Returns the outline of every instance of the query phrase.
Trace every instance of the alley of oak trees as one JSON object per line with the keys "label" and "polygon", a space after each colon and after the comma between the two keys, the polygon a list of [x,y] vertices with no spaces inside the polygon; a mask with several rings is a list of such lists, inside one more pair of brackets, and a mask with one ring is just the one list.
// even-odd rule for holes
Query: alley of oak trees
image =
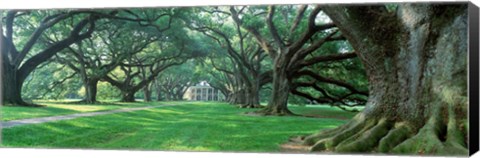
{"label": "alley of oak trees", "polygon": [[[301,143],[310,146],[311,151],[408,153],[443,154],[468,154],[467,119],[467,6],[462,4],[391,4],[369,6],[317,5],[234,6],[181,8],[99,10],[12,10],[2,12],[1,40],[2,68],[2,102],[9,105],[38,107],[32,100],[78,98],[84,103],[96,103],[99,99],[117,99],[123,102],[134,102],[136,98],[142,98],[146,101],[159,100],[181,100],[187,88],[201,81],[206,81],[223,94],[228,102],[241,108],[258,108],[252,114],[282,116],[297,115],[289,110],[287,105],[292,102],[326,104],[346,110],[356,106],[366,107],[344,126],[301,137]],[[261,105],[262,100],[269,103],[265,106]]]}

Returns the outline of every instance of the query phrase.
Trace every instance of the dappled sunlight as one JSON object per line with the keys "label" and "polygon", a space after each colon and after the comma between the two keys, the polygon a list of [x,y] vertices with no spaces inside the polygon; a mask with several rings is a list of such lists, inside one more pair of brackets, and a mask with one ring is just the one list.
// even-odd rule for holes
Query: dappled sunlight
{"label": "dappled sunlight", "polygon": [[[67,148],[127,149],[190,151],[252,151],[256,152],[279,151],[279,145],[285,142],[289,137],[308,134],[323,129],[329,129],[345,123],[345,120],[298,117],[255,117],[243,115],[241,111],[248,111],[252,109],[239,109],[224,103],[201,102],[197,103],[187,102],[176,102],[177,106],[160,107],[152,109],[81,118],[34,125],[27,125],[4,129],[3,136],[5,146],[24,147]],[[313,109],[310,107],[298,107],[298,109]],[[75,105],[71,109],[77,108],[84,105]]]}
{"label": "dappled sunlight", "polygon": [[164,114],[184,114],[187,112],[175,111],[177,110],[163,109],[149,109],[146,111],[154,112],[158,112]]}
{"label": "dappled sunlight", "polygon": [[66,109],[53,107],[31,108],[27,107],[6,107],[6,106],[1,108],[1,110],[2,118],[1,116],[2,121],[6,121],[20,119],[31,118],[49,116],[55,115],[68,114],[75,113],[76,111],[70,109]]}
{"label": "dappled sunlight", "polygon": [[235,128],[239,127],[239,125],[237,124],[232,124],[234,123],[230,124],[227,124],[223,125],[224,127]]}
{"label": "dappled sunlight", "polygon": [[45,125],[47,126],[41,126],[43,127],[45,131],[52,132],[60,134],[67,134],[73,131],[69,131],[59,127],[50,125]]}
{"label": "dappled sunlight", "polygon": [[188,146],[184,144],[188,144],[187,142],[177,139],[171,139],[161,144],[161,146],[168,150],[187,151],[212,151],[212,149],[206,148],[208,147],[196,146]]}
{"label": "dappled sunlight", "polygon": [[187,8],[180,6],[153,8],[111,8],[28,10],[11,9],[3,11],[5,25],[1,25],[2,68],[3,89],[0,112],[2,146],[13,147],[122,149],[196,151],[287,152],[283,146],[302,152],[367,152],[372,153],[467,154],[471,148],[468,97],[469,55],[469,32],[479,26],[469,24],[471,6],[466,3],[445,4],[425,3],[392,3],[352,6],[340,4],[327,5],[313,4],[283,4],[227,6],[203,6]]}
{"label": "dappled sunlight", "polygon": [[77,105],[59,104],[49,104],[48,107],[53,107],[65,109],[72,110],[80,112],[90,112],[103,110],[107,110],[114,109],[105,106],[101,106],[83,105]]}
{"label": "dappled sunlight", "polygon": [[131,103],[109,102],[103,102],[95,104],[75,104],[79,101],[69,101],[47,100],[39,100],[34,102],[46,106],[44,107],[36,108],[13,106],[2,106],[1,111],[2,117],[2,121],[6,121],[13,120],[30,118],[51,116],[72,114],[74,113],[78,113],[95,112],[112,110],[124,108],[137,107],[142,107],[164,105],[175,105],[180,103],[173,104],[161,102],[151,102],[147,103],[141,102]]}

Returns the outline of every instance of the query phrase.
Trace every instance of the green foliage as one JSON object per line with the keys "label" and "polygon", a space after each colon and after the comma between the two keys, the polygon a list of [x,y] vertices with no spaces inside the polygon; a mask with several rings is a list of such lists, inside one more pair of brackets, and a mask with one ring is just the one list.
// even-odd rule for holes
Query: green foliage
{"label": "green foliage", "polygon": [[[95,22],[95,31],[89,39],[73,44],[70,49],[65,49],[55,57],[55,66],[46,66],[40,69],[27,79],[23,94],[26,99],[40,99],[78,98],[83,96],[85,90],[80,88],[82,81],[80,72],[76,75],[54,88],[50,87],[52,81],[61,81],[74,72],[69,69],[73,66],[79,68],[85,66],[87,78],[102,78],[107,75],[121,82],[132,74],[131,85],[139,84],[146,77],[152,73],[146,67],[138,66],[129,66],[128,72],[124,71],[127,66],[119,67],[120,63],[125,64],[155,64],[159,58],[173,58],[177,60],[194,58],[192,62],[166,70],[156,81],[163,81],[162,77],[168,76],[182,82],[206,80],[211,84],[231,91],[233,86],[238,86],[241,81],[231,81],[232,75],[228,75],[212,67],[213,63],[218,66],[234,72],[239,79],[239,72],[246,72],[251,74],[243,63],[234,60],[232,56],[228,51],[227,40],[231,41],[231,48],[250,62],[255,60],[252,52],[259,46],[254,37],[243,28],[238,27],[229,13],[230,7],[204,7],[202,8],[152,8],[120,10],[114,15],[122,18],[104,18]],[[344,81],[366,90],[367,81],[359,61],[349,59],[339,62],[319,63],[306,68],[324,76]],[[313,11],[314,5],[308,6],[303,19],[299,21],[296,31],[289,33],[301,5],[276,6],[273,22],[283,42],[290,44],[301,37],[307,28],[307,17]],[[268,6],[238,6],[234,9],[239,11],[241,22],[247,27],[258,29],[260,34],[270,42],[273,39],[265,23],[268,13]],[[75,25],[90,14],[82,13],[66,19],[48,29],[36,45],[35,49],[43,49],[52,43],[66,38]],[[14,27],[19,27],[14,35],[19,37],[17,42],[20,47],[44,17],[57,13],[72,10],[45,10],[31,12],[26,16],[19,16]],[[319,56],[351,51],[351,46],[346,42],[329,42],[308,56],[307,60]],[[120,93],[118,88],[104,82],[98,82],[98,99],[113,99],[118,97]],[[344,88],[320,82],[319,86],[334,95],[344,95],[349,92]],[[271,58],[266,57],[260,61],[258,73],[269,71],[273,65]],[[325,30],[308,40],[304,48],[321,39],[333,30]],[[270,95],[268,86],[264,86],[260,94],[262,102],[268,102]],[[318,25],[329,22],[328,18],[322,11],[314,22]],[[301,105],[307,101],[296,96],[291,96],[290,103]],[[301,91],[316,96],[322,95],[311,88],[301,88]],[[63,71],[48,73],[61,65],[66,65],[71,64]],[[308,81],[310,77],[300,77],[294,81]],[[95,12],[106,14],[113,10],[95,10]],[[155,40],[141,49],[137,49],[150,40]],[[76,51],[81,57],[73,55],[72,51]],[[138,21],[124,20],[126,19],[144,19]],[[180,77],[184,74],[194,75],[186,77]],[[138,71],[145,74],[135,76]],[[222,32],[225,38],[215,31]],[[392,8],[396,5],[386,5]],[[170,28],[162,31],[158,31],[165,28]],[[81,63],[81,58],[86,63]],[[138,97],[144,96],[139,93]]]}
{"label": "green foliage", "polygon": [[[159,75],[154,82],[155,85],[153,86],[155,95],[160,92],[162,99],[174,99],[170,97],[177,96],[183,95],[187,88],[196,84],[205,79],[204,77],[205,75],[203,72],[197,71],[197,65],[195,64],[195,60],[190,60],[185,63],[177,66],[173,66],[167,69],[160,74]],[[142,96],[143,98],[143,94],[139,94]],[[182,99],[181,97],[176,99]]]}
{"label": "green foliage", "polygon": [[390,12],[395,12],[397,10],[398,6],[398,4],[392,3],[388,4],[385,4],[385,8]]}
{"label": "green foliage", "polygon": [[[112,100],[119,99],[121,94],[121,92],[115,87],[106,82],[99,82],[97,85],[97,99],[102,100]],[[78,91],[78,95],[82,97],[85,97],[86,92],[84,87],[83,87]]]}
{"label": "green foliage", "polygon": [[[33,125],[27,125],[3,129],[2,147],[78,148],[113,149],[169,150],[182,151],[230,151],[253,152],[274,152],[279,151],[279,145],[292,136],[309,134],[324,129],[333,128],[344,123],[344,120],[324,118],[288,117],[256,117],[244,115],[240,113],[253,110],[251,109],[238,109],[232,106],[222,103],[178,102],[164,104],[173,104],[177,106],[163,107],[140,111],[90,117]],[[304,111],[314,110],[327,113],[337,111],[331,109],[308,107],[296,107],[292,110],[306,109]]]}
{"label": "green foliage", "polygon": [[261,90],[260,88],[259,96],[260,98],[260,102],[264,102],[266,103],[270,101],[270,99],[272,92],[272,87],[271,83],[266,84]]}
{"label": "green foliage", "polygon": [[37,69],[28,77],[24,83],[24,87],[22,91],[23,98],[27,100],[40,99],[52,99],[73,98],[77,98],[79,97],[76,92],[81,88],[81,83],[72,71],[68,69],[63,65],[56,63],[49,63]]}
{"label": "green foliage", "polygon": [[[319,74],[319,75],[347,83],[354,87],[360,91],[368,91],[368,82],[365,71],[361,62],[358,58],[354,58],[350,59],[346,59],[341,61],[327,62],[322,62],[305,68],[308,69]],[[314,52],[312,56],[306,58],[312,58],[316,56],[322,55],[337,54],[340,52],[354,52],[349,43],[344,41],[339,42],[329,42],[325,44],[318,50]],[[348,94],[351,92],[349,90],[343,87],[332,84],[319,82],[317,85],[328,92],[329,95],[334,96],[343,96]],[[313,96],[318,97],[324,96],[322,93],[309,87],[298,88],[303,92],[305,92]],[[310,81],[312,78],[308,76],[304,76],[297,79],[297,81]],[[350,96],[352,98],[361,98],[366,100],[368,96],[357,95],[359,94],[355,94]]]}
{"label": "green foliage", "polygon": [[290,94],[289,97],[288,103],[291,104],[299,106],[306,106],[307,103],[308,105],[308,100],[302,97],[295,95]]}
{"label": "green foliage", "polygon": [[258,28],[262,28],[266,27],[265,22],[265,20],[260,18],[257,16],[252,15],[250,14],[246,14],[243,18],[244,25],[247,27]]}

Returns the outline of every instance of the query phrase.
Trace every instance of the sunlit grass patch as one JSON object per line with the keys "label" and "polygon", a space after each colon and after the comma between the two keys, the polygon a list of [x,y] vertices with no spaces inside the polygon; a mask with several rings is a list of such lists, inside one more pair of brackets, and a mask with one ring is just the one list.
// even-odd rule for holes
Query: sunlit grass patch
{"label": "sunlit grass patch", "polygon": [[30,118],[52,116],[59,115],[63,115],[76,113],[89,112],[105,111],[123,108],[138,107],[151,106],[160,105],[164,105],[167,103],[151,102],[138,102],[132,103],[110,102],[102,102],[95,104],[78,104],[76,100],[62,101],[42,100],[34,102],[45,106],[46,107],[31,107],[9,106],[0,106],[1,120],[5,121]]}
{"label": "sunlit grass patch", "polygon": [[0,108],[1,116],[1,120],[5,121],[12,120],[28,118],[32,118],[39,117],[57,115],[67,114],[76,113],[76,111],[67,109],[52,107],[33,108],[29,107],[25,107],[7,106],[3,106]]}
{"label": "sunlit grass patch", "polygon": [[[270,117],[248,116],[242,113],[259,109],[241,109],[225,103],[211,102],[175,102],[176,106],[168,106],[145,110],[90,117],[33,125],[27,125],[4,129],[3,134],[3,147],[31,147],[54,148],[81,148],[114,149],[160,150],[177,151],[229,151],[252,152],[272,152],[279,151],[279,145],[287,141],[289,137],[310,134],[323,129],[333,128],[346,122],[345,120],[330,118],[313,118],[293,116],[283,117],[268,116]],[[328,109],[313,107],[293,107],[298,111],[305,111],[314,110],[318,112],[329,112]]]}

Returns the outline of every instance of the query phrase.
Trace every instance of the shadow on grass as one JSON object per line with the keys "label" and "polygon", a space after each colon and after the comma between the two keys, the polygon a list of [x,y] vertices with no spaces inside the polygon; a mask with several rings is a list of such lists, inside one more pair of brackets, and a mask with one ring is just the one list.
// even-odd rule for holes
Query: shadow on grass
{"label": "shadow on grass", "polygon": [[316,132],[320,129],[334,128],[346,121],[335,119],[325,119],[298,117],[251,117],[242,115],[238,112],[256,109],[239,109],[226,104],[210,103],[186,103],[182,105],[165,107],[132,112],[121,113],[76,119],[43,124],[14,127],[3,131],[3,146],[10,147],[70,148],[120,149],[154,150],[195,151],[224,151],[247,152],[272,152],[279,151],[279,145],[285,142],[290,136],[304,135]]}
{"label": "shadow on grass", "polygon": [[20,119],[31,118],[48,116],[66,114],[76,113],[77,111],[70,109],[61,108],[53,107],[44,107],[36,108],[28,107],[12,106],[9,106],[5,107],[1,107],[0,111],[2,115],[1,121],[6,121]]}
{"label": "shadow on grass", "polygon": [[56,104],[75,105],[93,105],[112,106],[119,106],[136,105],[146,105],[154,103],[155,102],[126,102],[108,101],[98,101],[94,103],[88,103],[82,100],[63,101],[44,101],[40,100],[42,101],[36,101],[33,103],[46,105],[51,104]]}
{"label": "shadow on grass", "polygon": [[161,105],[166,103],[152,102],[144,103],[146,102],[129,103],[107,102],[96,104],[75,104],[75,101],[68,102],[52,101],[39,101],[38,103],[45,105],[45,107],[35,108],[30,107],[14,106],[3,106],[0,111],[3,116],[2,116],[1,120],[4,121],[31,118],[51,116],[72,114],[76,113],[91,112],[96,112],[113,110],[122,108],[137,107],[141,107]]}

